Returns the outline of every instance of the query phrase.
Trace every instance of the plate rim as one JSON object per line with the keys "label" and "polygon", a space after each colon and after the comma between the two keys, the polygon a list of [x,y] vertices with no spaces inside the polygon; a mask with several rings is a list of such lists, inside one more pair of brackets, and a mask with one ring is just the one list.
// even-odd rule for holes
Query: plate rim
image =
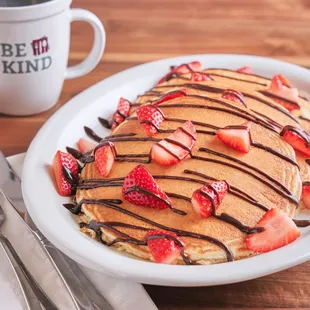
{"label": "plate rim", "polygon": [[[122,277],[149,284],[179,286],[196,286],[217,285],[238,282],[255,278],[279,271],[296,265],[310,259],[310,249],[306,251],[294,243],[280,249],[261,255],[228,263],[198,266],[163,265],[131,258],[124,255],[118,255],[106,247],[99,245],[103,249],[99,259],[104,253],[110,260],[108,266],[103,264],[98,258],[82,253],[81,249],[74,248],[53,232],[50,227],[43,226],[42,217],[38,216],[38,211],[34,205],[33,193],[30,182],[33,178],[33,169],[37,151],[42,140],[54,125],[62,118],[71,110],[73,106],[78,107],[82,106],[87,98],[90,104],[98,99],[98,90],[105,84],[112,83],[121,77],[150,67],[169,62],[183,62],[199,58],[212,59],[212,57],[228,57],[245,61],[257,60],[266,63],[281,64],[305,75],[310,80],[310,71],[297,65],[274,59],[260,56],[227,54],[198,54],[166,58],[145,63],[122,71],[100,81],[82,92],[70,100],[51,116],[39,131],[31,143],[27,152],[23,168],[22,181],[23,196],[31,217],[46,237],[64,252],[79,262],[89,267],[115,276]],[[98,253],[89,238],[78,238],[84,246],[86,240],[93,253]],[[296,251],[294,257],[286,255],[289,247],[291,251]],[[300,242],[306,245],[305,239],[310,239],[309,234]],[[252,267],[257,265],[268,266],[262,269]],[[284,259],[278,261],[279,254]]]}

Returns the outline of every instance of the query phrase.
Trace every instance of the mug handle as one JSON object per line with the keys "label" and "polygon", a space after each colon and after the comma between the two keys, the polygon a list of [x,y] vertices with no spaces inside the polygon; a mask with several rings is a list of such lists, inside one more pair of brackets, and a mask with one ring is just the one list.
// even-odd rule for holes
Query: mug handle
{"label": "mug handle", "polygon": [[71,79],[82,76],[88,73],[94,69],[99,62],[102,56],[105,46],[106,40],[106,36],[105,31],[103,25],[98,17],[94,14],[89,11],[82,9],[70,9],[70,22],[77,21],[84,21],[89,23],[92,27],[94,31],[94,41],[92,49],[87,58],[80,63],[76,65],[67,68],[65,75],[65,79]]}

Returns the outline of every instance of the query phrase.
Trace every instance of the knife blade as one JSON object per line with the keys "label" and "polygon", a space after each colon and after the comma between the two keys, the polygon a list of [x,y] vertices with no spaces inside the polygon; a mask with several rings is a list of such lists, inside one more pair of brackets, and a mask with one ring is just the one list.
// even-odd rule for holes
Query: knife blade
{"label": "knife blade", "polygon": [[[0,193],[8,200],[10,204],[21,217],[32,232],[34,236],[40,244],[42,249],[54,267],[63,282],[69,293],[77,310],[113,310],[113,309],[106,299],[102,296],[80,268],[77,263],[60,251],[48,240],[44,236],[36,226],[27,211],[27,209],[23,199],[21,188],[21,181],[19,177],[8,162],[2,152],[0,152]],[[27,217],[27,221],[25,221],[25,217]]]}

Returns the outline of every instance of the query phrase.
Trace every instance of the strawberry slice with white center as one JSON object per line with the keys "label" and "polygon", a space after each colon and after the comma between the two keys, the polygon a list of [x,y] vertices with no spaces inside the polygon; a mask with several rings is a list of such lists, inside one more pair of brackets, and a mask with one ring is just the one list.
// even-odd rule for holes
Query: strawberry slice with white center
{"label": "strawberry slice with white center", "polygon": [[247,67],[249,66],[246,66],[242,67],[236,70],[236,72],[241,73],[249,74],[253,74],[254,73],[252,69],[253,68]]}
{"label": "strawberry slice with white center", "polygon": [[81,138],[81,140],[80,138],[78,142],[77,145],[78,143],[78,148],[80,152],[85,153],[92,151],[95,147],[96,145],[93,143],[83,138]]}
{"label": "strawberry slice with white center", "polygon": [[191,82],[196,82],[209,81],[213,79],[209,76],[210,75],[204,73],[194,72],[193,74],[192,72],[191,78]]}
{"label": "strawberry slice with white center", "polygon": [[156,106],[164,102],[177,98],[183,97],[187,95],[188,95],[188,93],[187,89],[183,88],[182,89],[170,92],[161,96],[158,100],[153,103],[153,105],[157,105]]}
{"label": "strawberry slice with white center", "polygon": [[187,64],[183,64],[179,66],[177,66],[171,67],[171,71],[159,80],[157,84],[160,84],[168,80],[170,76],[172,77],[174,73],[179,73],[183,74],[188,73],[195,71],[197,71],[201,69],[201,65],[200,62],[196,61],[194,61]]}
{"label": "strawberry slice with white center", "polygon": [[117,109],[113,116],[113,119],[111,129],[114,130],[118,125],[122,123],[129,114],[130,112],[131,105],[129,101],[123,98],[120,98]]}
{"label": "strawberry slice with white center", "polygon": [[300,109],[299,102],[299,97],[298,90],[295,88],[290,88],[290,84],[288,80],[284,77],[281,75],[276,75],[272,78],[271,83],[269,89],[268,89],[263,93],[267,95],[270,94],[272,99],[283,106],[290,111]]}
{"label": "strawberry slice with white center", "polygon": [[310,182],[304,182],[302,188],[302,200],[305,207],[305,208],[310,209]]}
{"label": "strawberry slice with white center", "polygon": [[168,197],[161,189],[157,183],[147,169],[143,165],[138,165],[128,174],[124,181],[122,189],[122,194],[125,199],[130,202],[136,205],[158,209],[165,209],[171,206],[171,202]]}
{"label": "strawberry slice with white center", "polygon": [[218,130],[216,132],[217,137],[226,145],[244,153],[248,153],[250,151],[251,141],[250,130],[251,126],[251,122],[245,122],[244,124],[240,125],[232,126],[228,126]]}
{"label": "strawberry slice with white center", "polygon": [[230,89],[226,89],[222,94],[221,98],[222,97],[224,99],[229,100],[242,105],[246,107],[247,107],[246,104],[244,97],[242,93],[238,91]]}
{"label": "strawberry slice with white center", "polygon": [[263,227],[264,231],[258,233],[252,234],[247,237],[246,242],[247,248],[258,253],[263,253],[271,251],[277,249],[286,245],[296,240],[301,234],[300,230],[297,227],[291,218],[284,212],[278,209],[274,208],[266,212],[266,213],[260,220],[255,227]]}
{"label": "strawberry slice with white center", "polygon": [[172,232],[159,230],[150,230],[147,234],[147,244],[150,252],[155,262],[159,263],[170,264],[174,262],[178,258],[181,253],[182,249],[184,245],[180,238],[176,234]]}
{"label": "strawberry slice with white center", "polygon": [[136,110],[137,117],[142,125],[145,131],[148,136],[152,136],[156,134],[158,131],[162,122],[164,119],[164,115],[162,111],[156,106],[152,105],[143,105]]}
{"label": "strawberry slice with white center", "polygon": [[[54,173],[56,181],[58,192],[61,196],[68,196],[73,194],[73,183],[77,180],[79,167],[77,162],[75,158],[70,154],[65,153],[58,150],[55,155],[53,161],[52,166]],[[65,176],[65,174],[70,178],[70,182]],[[66,169],[67,173],[64,174],[64,169]]]}
{"label": "strawberry slice with white center", "polygon": [[228,185],[226,181],[214,181],[210,185],[206,185],[199,189],[195,191],[192,195],[191,201],[194,209],[197,214],[204,218],[208,218],[210,216],[216,211],[223,200],[225,195],[228,191]]}
{"label": "strawberry slice with white center", "polygon": [[95,150],[95,155],[94,153],[95,159],[95,165],[97,170],[100,175],[104,177],[108,176],[111,170],[115,160],[116,154],[116,152],[115,147],[113,143],[108,141],[102,146],[101,146]]}
{"label": "strawberry slice with white center", "polygon": [[187,121],[183,126],[178,128],[173,134],[153,145],[151,151],[151,159],[158,164],[166,166],[170,166],[175,164],[186,158],[190,153],[196,141],[197,136],[195,128],[191,122],[192,121]]}
{"label": "strawberry slice with white center", "polygon": [[310,156],[310,136],[308,133],[301,129],[293,127],[288,125],[283,128],[280,134],[285,141],[291,145],[294,149],[299,151],[306,155]]}

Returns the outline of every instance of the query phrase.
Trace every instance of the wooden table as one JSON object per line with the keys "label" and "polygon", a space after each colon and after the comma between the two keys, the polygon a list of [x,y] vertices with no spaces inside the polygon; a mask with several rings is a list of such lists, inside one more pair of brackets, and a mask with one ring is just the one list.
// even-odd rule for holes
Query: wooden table
{"label": "wooden table", "polygon": [[[0,148],[7,156],[26,151],[31,140],[47,119],[68,100],[91,85],[115,73],[140,63],[162,58],[194,53],[229,53],[252,54],[278,58],[310,68],[310,0],[212,0],[192,0],[188,1],[172,0],[75,0],[73,6],[91,10],[97,14],[104,23],[107,34],[107,44],[105,53],[99,65],[93,72],[82,78],[66,81],[59,101],[55,107],[47,112],[31,117],[10,117],[0,116]],[[173,288],[145,286],[160,310],[192,310],[230,308],[262,309],[289,308],[297,309],[310,307],[310,262],[282,272],[259,279],[237,284],[202,288]],[[88,54],[92,40],[92,32],[89,25],[81,23],[73,24],[70,64],[78,63]]]}

